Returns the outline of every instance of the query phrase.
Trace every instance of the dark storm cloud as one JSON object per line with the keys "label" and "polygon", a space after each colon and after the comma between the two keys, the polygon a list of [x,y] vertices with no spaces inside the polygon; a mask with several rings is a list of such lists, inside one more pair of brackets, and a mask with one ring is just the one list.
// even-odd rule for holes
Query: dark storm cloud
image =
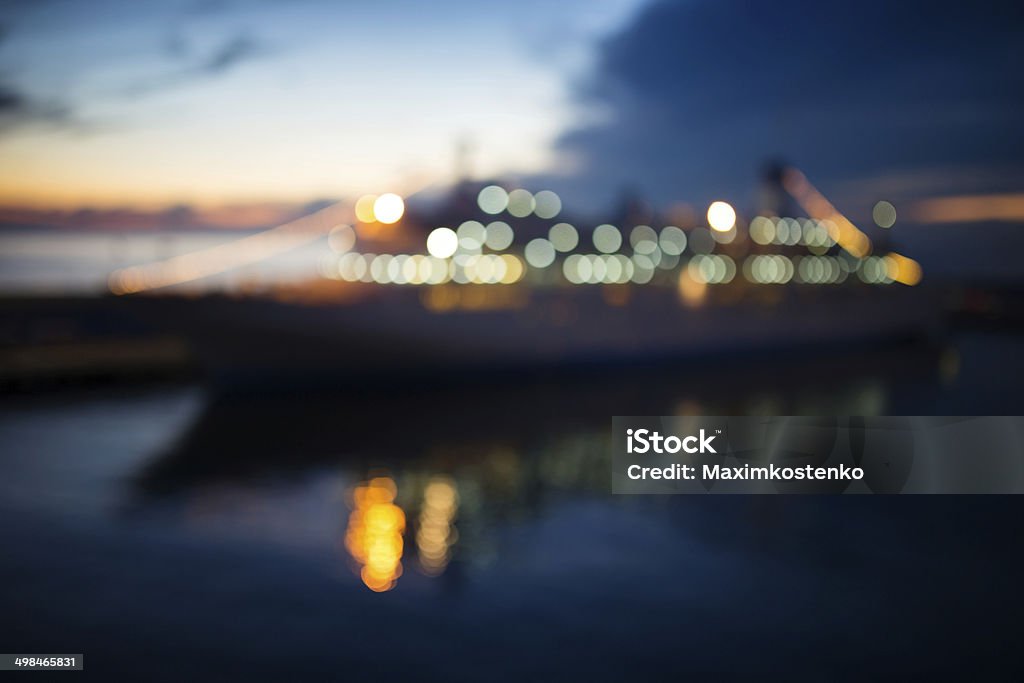
{"label": "dark storm cloud", "polygon": [[579,128],[564,135],[559,145],[581,163],[578,183],[610,189],[628,184],[641,187],[658,199],[693,198],[749,188],[758,166],[769,156],[790,159],[814,178],[835,181],[942,167],[993,167],[1024,164],[1024,137],[1018,131],[1024,116],[1023,6],[1019,2],[879,1],[813,4],[801,1],[697,0],[688,2],[658,2],[644,9],[620,32],[601,45],[596,72],[579,96],[609,114],[604,123]]}

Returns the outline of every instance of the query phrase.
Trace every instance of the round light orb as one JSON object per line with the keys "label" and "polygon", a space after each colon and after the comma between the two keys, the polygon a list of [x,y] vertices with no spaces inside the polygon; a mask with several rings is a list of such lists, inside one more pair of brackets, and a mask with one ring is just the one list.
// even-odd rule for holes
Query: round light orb
{"label": "round light orb", "polygon": [[486,227],[486,231],[485,246],[492,250],[499,251],[506,249],[512,244],[514,237],[514,233],[511,227],[506,223],[502,221],[495,221],[490,223]]}
{"label": "round light orb", "polygon": [[452,256],[457,250],[459,241],[456,232],[447,227],[435,228],[428,236],[427,241],[427,249],[431,256],[438,258],[447,258]]}
{"label": "round light orb", "polygon": [[720,232],[728,232],[733,228],[736,222],[736,213],[732,206],[725,202],[721,201],[715,201],[709,207],[707,213],[708,224],[714,230]]}
{"label": "round light orb", "polygon": [[400,220],[404,214],[405,207],[403,199],[395,193],[386,193],[376,198],[374,202],[373,207],[373,214],[377,221],[384,224],[393,224]]}
{"label": "round light orb", "polygon": [[509,199],[508,193],[502,188],[496,185],[490,185],[482,189],[478,195],[478,205],[483,212],[494,215],[501,213],[508,207]]}
{"label": "round light orb", "polygon": [[685,232],[676,226],[665,226],[662,230],[659,236],[659,245],[663,252],[671,256],[677,256],[683,253],[685,249],[687,241]]}
{"label": "round light orb", "polygon": [[554,247],[548,240],[541,238],[536,238],[527,244],[524,251],[524,255],[527,261],[532,267],[539,268],[545,268],[549,266],[554,262],[556,254]]}
{"label": "round light orb", "polygon": [[513,217],[523,218],[530,215],[534,211],[535,205],[535,201],[533,195],[528,191],[524,189],[515,189],[510,192],[508,196],[508,205],[507,210]]}
{"label": "round light orb", "polygon": [[551,219],[558,215],[562,207],[562,202],[557,194],[548,190],[543,190],[534,195],[534,213],[539,217],[543,219]]}
{"label": "round light orb", "polygon": [[615,226],[608,224],[603,224],[596,227],[593,232],[592,237],[594,245],[600,252],[607,253],[614,253],[621,247],[622,241],[622,236],[619,230]]}
{"label": "round light orb", "polygon": [[575,228],[571,225],[567,223],[558,223],[549,229],[548,239],[557,251],[564,252],[572,251],[578,244],[579,240],[578,234]]}
{"label": "round light orb", "polygon": [[892,203],[883,200],[876,203],[873,209],[872,214],[874,222],[880,227],[886,229],[890,228],[895,224],[897,216],[895,207]]}

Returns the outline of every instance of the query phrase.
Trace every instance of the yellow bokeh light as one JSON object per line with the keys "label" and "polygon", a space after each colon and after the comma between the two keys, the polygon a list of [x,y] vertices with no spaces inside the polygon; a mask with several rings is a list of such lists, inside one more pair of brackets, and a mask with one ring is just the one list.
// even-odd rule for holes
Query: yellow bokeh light
{"label": "yellow bokeh light", "polygon": [[400,220],[404,214],[405,208],[404,202],[402,198],[396,194],[392,193],[386,193],[376,198],[373,204],[373,213],[376,220],[381,223],[386,224],[393,224]]}
{"label": "yellow bokeh light", "polygon": [[374,210],[374,204],[378,198],[377,195],[368,194],[360,197],[355,204],[355,213],[358,220],[363,223],[372,223],[376,221]]}
{"label": "yellow bokeh light", "polygon": [[728,232],[735,226],[736,220],[736,213],[732,206],[723,201],[715,201],[709,207],[707,213],[707,217],[709,225],[713,230],[720,232]]}

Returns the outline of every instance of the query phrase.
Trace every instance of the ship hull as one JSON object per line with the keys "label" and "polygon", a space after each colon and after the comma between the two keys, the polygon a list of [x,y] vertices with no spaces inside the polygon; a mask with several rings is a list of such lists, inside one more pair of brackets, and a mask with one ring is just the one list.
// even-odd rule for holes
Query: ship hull
{"label": "ship hull", "polygon": [[347,379],[384,381],[479,371],[512,371],[531,368],[565,368],[606,363],[627,363],[748,353],[798,347],[811,350],[840,344],[852,345],[941,334],[942,318],[937,298],[927,290],[891,287],[814,297],[788,295],[774,301],[682,306],[671,290],[642,291],[626,301],[612,301],[596,287],[535,292],[513,307],[436,310],[424,305],[422,295],[412,288],[397,288],[355,303],[310,305],[255,299],[206,298],[197,300],[169,298],[137,299],[134,303],[161,331],[184,336],[211,378],[227,383],[246,381],[286,382]]}

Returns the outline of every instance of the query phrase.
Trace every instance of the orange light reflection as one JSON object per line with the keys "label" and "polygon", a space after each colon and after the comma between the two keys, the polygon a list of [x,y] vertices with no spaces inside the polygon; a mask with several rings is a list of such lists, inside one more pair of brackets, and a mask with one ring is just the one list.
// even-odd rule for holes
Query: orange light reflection
{"label": "orange light reflection", "polygon": [[353,494],[353,506],[345,538],[345,547],[361,567],[360,576],[366,586],[377,593],[391,590],[402,573],[401,560],[404,548],[405,514],[393,501],[397,493],[395,482],[387,477],[378,477],[356,488]]}

